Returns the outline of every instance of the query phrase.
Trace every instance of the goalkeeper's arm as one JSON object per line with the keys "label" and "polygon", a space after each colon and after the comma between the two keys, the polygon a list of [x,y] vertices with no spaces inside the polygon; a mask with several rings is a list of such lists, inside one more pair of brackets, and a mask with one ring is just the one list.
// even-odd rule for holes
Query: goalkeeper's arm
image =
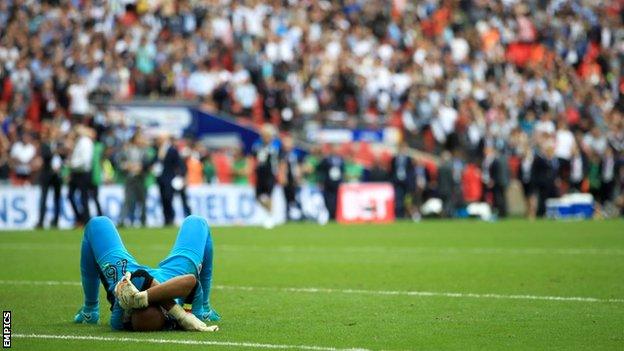
{"label": "goalkeeper's arm", "polygon": [[129,280],[126,282],[130,289],[119,289],[120,294],[128,293],[130,291],[136,291],[129,299],[127,296],[118,296],[118,298],[123,299],[134,308],[143,308],[149,305],[157,304],[164,308],[171,316],[175,318],[184,330],[195,331],[214,331],[218,330],[218,326],[208,326],[192,314],[185,311],[182,307],[175,303],[174,298],[184,298],[191,294],[197,283],[197,281],[194,275],[183,275],[171,279],[161,284],[154,279],[151,282],[150,287],[146,290],[139,292]]}

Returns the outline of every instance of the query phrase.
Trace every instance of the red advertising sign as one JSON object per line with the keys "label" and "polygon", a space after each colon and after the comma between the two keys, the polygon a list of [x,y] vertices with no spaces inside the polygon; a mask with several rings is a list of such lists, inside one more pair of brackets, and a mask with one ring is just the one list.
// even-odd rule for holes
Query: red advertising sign
{"label": "red advertising sign", "polygon": [[340,186],[338,194],[338,202],[336,218],[339,223],[357,223],[370,222],[385,223],[394,221],[395,217],[394,208],[394,191],[393,186],[389,183],[347,183]]}

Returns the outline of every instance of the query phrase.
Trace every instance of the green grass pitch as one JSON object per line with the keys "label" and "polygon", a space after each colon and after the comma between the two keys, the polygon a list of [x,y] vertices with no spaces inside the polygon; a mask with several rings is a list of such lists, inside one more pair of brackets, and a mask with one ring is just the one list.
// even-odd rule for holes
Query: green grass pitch
{"label": "green grass pitch", "polygon": [[[223,317],[218,333],[163,332],[153,333],[112,332],[108,325],[109,312],[101,292],[101,320],[99,325],[74,325],[70,321],[82,302],[79,271],[80,231],[0,232],[0,308],[12,311],[12,348],[18,350],[148,350],[219,349],[228,350],[279,349],[338,350],[359,348],[372,350],[467,349],[525,350],[542,349],[590,350],[605,349],[624,349],[624,222],[620,220],[577,222],[565,222],[508,220],[495,223],[460,221],[432,221],[415,224],[406,222],[389,225],[336,225],[288,224],[269,231],[258,228],[212,228],[216,254],[212,298],[213,305]],[[167,254],[176,234],[176,228],[159,229],[124,229],[121,234],[128,248],[142,264],[154,265]]]}

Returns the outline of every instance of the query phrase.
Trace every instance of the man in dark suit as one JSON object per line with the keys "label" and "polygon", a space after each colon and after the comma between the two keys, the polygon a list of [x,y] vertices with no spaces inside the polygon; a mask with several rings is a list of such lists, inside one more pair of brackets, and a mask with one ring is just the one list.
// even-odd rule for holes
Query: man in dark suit
{"label": "man in dark suit", "polygon": [[493,204],[493,208],[496,210],[499,217],[506,217],[507,211],[506,199],[505,195],[508,182],[509,173],[507,167],[507,158],[499,154],[493,147],[487,146],[484,151],[484,158],[482,172],[483,181],[485,190],[484,194],[491,193]]}
{"label": "man in dark suit", "polygon": [[293,214],[300,210],[300,205],[297,200],[297,196],[301,182],[301,169],[299,159],[296,152],[294,142],[292,136],[287,136],[283,138],[282,145],[283,149],[280,156],[281,160],[280,170],[284,181],[284,192],[286,203],[286,218],[290,220],[299,219]]}
{"label": "man in dark suit", "polygon": [[452,156],[449,151],[444,151],[441,155],[440,165],[438,169],[437,188],[438,197],[443,201],[443,215],[447,217],[451,217],[454,215],[455,207],[455,200],[456,186],[455,181],[453,178],[453,165]]}
{"label": "man in dark suit", "polygon": [[157,140],[157,153],[153,165],[153,169],[160,192],[162,206],[164,219],[164,225],[172,225],[175,218],[175,213],[173,207],[173,198],[175,191],[173,182],[175,178],[183,173],[182,166],[182,161],[176,148],[172,145],[170,136],[166,134],[161,134]]}
{"label": "man in dark suit", "polygon": [[414,191],[415,187],[415,177],[414,166],[411,158],[408,154],[408,147],[406,143],[402,142],[399,147],[398,153],[392,160],[390,174],[395,193],[395,213],[397,218],[401,218],[405,217],[405,211],[406,197]]}
{"label": "man in dark suit", "polygon": [[41,145],[42,168],[40,175],[40,182],[41,192],[40,196],[38,228],[43,228],[46,211],[46,202],[49,189],[52,188],[54,199],[54,214],[51,223],[51,227],[57,227],[60,212],[61,200],[61,191],[62,179],[60,174],[63,161],[58,135],[58,131],[55,126],[50,125],[45,131],[43,135],[43,141]]}
{"label": "man in dark suit", "polygon": [[330,155],[323,159],[318,166],[318,172],[321,176],[322,180],[322,188],[326,206],[328,211],[330,214],[330,218],[335,219],[337,207],[338,195],[338,189],[344,178],[345,164],[344,160],[338,153],[338,145],[333,145]]}
{"label": "man in dark suit", "polygon": [[539,153],[533,162],[532,175],[532,182],[536,189],[538,197],[538,203],[537,216],[543,217],[546,211],[546,200],[549,198],[555,198],[559,196],[557,184],[558,182],[559,166],[557,158],[554,155],[554,145],[548,144],[543,148],[543,152]]}

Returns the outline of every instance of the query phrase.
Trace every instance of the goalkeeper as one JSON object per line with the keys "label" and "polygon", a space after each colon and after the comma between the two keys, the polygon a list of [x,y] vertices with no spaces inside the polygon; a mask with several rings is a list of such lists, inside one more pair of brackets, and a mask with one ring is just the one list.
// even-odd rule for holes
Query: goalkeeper
{"label": "goalkeeper", "polygon": [[[99,319],[99,310],[98,291],[100,282],[104,285],[111,308],[111,327],[118,330],[129,329],[132,314],[147,316],[155,316],[156,307],[163,308],[185,329],[200,330],[207,328],[205,324],[199,324],[194,321],[194,327],[187,328],[189,318],[204,321],[216,321],[221,318],[210,306],[209,298],[211,285],[213,249],[209,226],[203,218],[196,216],[189,216],[183,222],[170,254],[155,268],[140,265],[125,247],[112,221],[106,217],[94,217],[85,227],[81,251],[81,274],[84,297],[84,304],[74,318],[74,322],[96,324]],[[179,304],[172,304],[170,298],[179,298],[178,302],[183,302],[184,296],[173,296],[166,288],[175,284],[165,284],[169,280],[189,274],[197,279],[188,299],[192,304],[192,314],[182,313]],[[158,301],[149,301],[149,308],[142,310],[134,310],[126,304],[124,309],[114,294],[118,282],[118,292],[125,292],[127,303],[131,297],[141,303],[141,298],[148,296],[149,292],[139,295],[127,292],[137,285],[144,291],[162,282],[165,293],[160,295]],[[174,293],[178,293],[182,290],[173,288]]]}

